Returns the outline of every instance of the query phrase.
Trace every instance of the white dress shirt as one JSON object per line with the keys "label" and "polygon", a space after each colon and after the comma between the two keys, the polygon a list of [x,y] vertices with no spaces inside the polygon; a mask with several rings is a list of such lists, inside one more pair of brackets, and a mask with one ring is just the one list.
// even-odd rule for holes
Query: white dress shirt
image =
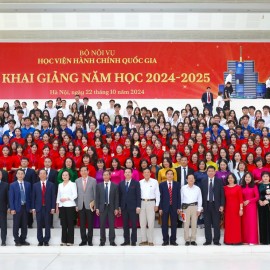
{"label": "white dress shirt", "polygon": [[197,202],[199,204],[197,205],[198,211],[200,211],[202,210],[202,196],[200,188],[198,186],[194,185],[191,187],[187,184],[181,188],[181,202],[184,203],[188,204]]}
{"label": "white dress shirt", "polygon": [[141,195],[141,199],[154,199],[156,200],[155,205],[158,206],[159,206],[160,200],[160,193],[159,188],[158,181],[152,178],[151,178],[147,181],[144,179],[140,180]]}
{"label": "white dress shirt", "polygon": [[51,108],[46,107],[48,108],[44,109],[44,110],[48,110],[50,115],[50,119],[53,119],[55,116],[56,118],[57,110],[55,107]]}
{"label": "white dress shirt", "polygon": [[[57,201],[56,201],[59,205],[59,207],[69,207],[76,206],[75,200],[77,197],[77,189],[76,184],[70,181],[64,186],[64,183],[59,184],[58,188]],[[69,200],[64,202],[61,202],[60,199],[62,198],[69,198]]]}
{"label": "white dress shirt", "polygon": [[228,74],[225,80],[225,86],[228,82],[232,83],[232,74]]}
{"label": "white dress shirt", "polygon": [[267,116],[263,115],[262,116],[262,120],[263,118],[265,122],[265,126],[268,126],[270,123],[270,115],[265,115]]}
{"label": "white dress shirt", "polygon": [[266,88],[270,88],[270,79],[269,79],[267,80],[266,81]]}
{"label": "white dress shirt", "polygon": [[59,111],[60,109],[63,113],[64,117],[67,117],[70,113],[71,115],[71,112],[69,108],[60,108]]}

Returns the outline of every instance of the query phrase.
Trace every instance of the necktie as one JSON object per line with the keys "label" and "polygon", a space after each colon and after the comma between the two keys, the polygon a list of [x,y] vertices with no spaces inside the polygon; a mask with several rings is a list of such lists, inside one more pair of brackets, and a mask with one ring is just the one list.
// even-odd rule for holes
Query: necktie
{"label": "necktie", "polygon": [[128,192],[129,186],[129,182],[126,182],[126,192]]}
{"label": "necktie", "polygon": [[185,167],[183,168],[184,172],[184,183],[186,183],[187,174],[186,169]]}
{"label": "necktie", "polygon": [[209,202],[213,202],[213,194],[214,196],[213,191],[213,184],[212,179],[210,179],[209,192]]}
{"label": "necktie", "polygon": [[105,204],[108,204],[108,183],[105,183]]}
{"label": "necktie", "polygon": [[170,182],[169,184],[169,188],[168,188],[170,199],[170,205],[172,205],[172,187]]}
{"label": "necktie", "polygon": [[24,204],[25,204],[26,201],[24,189],[22,183],[20,183],[20,187],[21,199],[21,203]]}
{"label": "necktie", "polygon": [[87,110],[87,106],[85,104],[85,113]]}
{"label": "necktie", "polygon": [[46,187],[44,181],[42,184],[42,204],[44,207],[45,203],[45,199]]}
{"label": "necktie", "polygon": [[211,102],[210,97],[210,93],[207,93],[207,103],[210,103]]}
{"label": "necktie", "polygon": [[86,183],[87,185],[86,179],[83,179],[83,189],[85,192],[86,188]]}

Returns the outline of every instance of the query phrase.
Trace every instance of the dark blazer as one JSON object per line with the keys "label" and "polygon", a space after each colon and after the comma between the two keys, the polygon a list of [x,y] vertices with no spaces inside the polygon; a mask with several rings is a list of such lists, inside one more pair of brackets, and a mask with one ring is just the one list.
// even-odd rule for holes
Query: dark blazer
{"label": "dark blazer", "polygon": [[128,210],[136,210],[137,207],[141,208],[141,194],[140,183],[132,179],[129,186],[128,192],[126,192],[125,180],[120,183],[119,186],[119,194],[120,204],[121,210],[127,209]]}
{"label": "dark blazer", "polygon": [[213,107],[213,101],[214,103],[213,99],[213,95],[214,94],[210,93],[210,101],[212,102],[208,103],[207,102],[207,92],[206,92],[202,94],[201,101],[206,104],[203,106],[209,106]]}
{"label": "dark blazer", "polygon": [[[88,105],[87,104],[86,115],[87,117],[92,110],[92,107]],[[79,112],[84,114],[85,112],[85,105],[81,105],[79,109]]]}
{"label": "dark blazer", "polygon": [[[160,201],[159,208],[164,212],[169,212],[170,204],[170,199],[167,181],[163,181],[165,182],[160,183],[159,187],[160,191]],[[172,190],[172,207],[174,211],[177,211],[177,209],[181,209],[181,204],[180,187],[180,183],[173,181]]]}
{"label": "dark blazer", "polygon": [[[46,181],[46,185],[45,202],[45,209],[48,214],[52,209],[57,209],[55,208],[56,204],[55,187],[55,185],[54,184],[48,181]],[[38,182],[34,184],[32,194],[32,209],[35,209],[36,212],[40,212],[42,209],[42,189],[41,182]]]}
{"label": "dark blazer", "polygon": [[[119,193],[118,186],[115,184],[111,182],[110,186],[109,199],[109,208],[112,210],[118,210],[119,206]],[[96,198],[95,205],[97,210],[98,208],[100,212],[102,212],[104,211],[105,199],[105,190],[104,183],[99,183],[96,187]]]}
{"label": "dark blazer", "polygon": [[[223,184],[222,180],[216,177],[215,176],[213,184],[214,202],[216,211],[219,211],[220,206],[224,206],[225,199],[224,194]],[[207,209],[207,205],[208,189],[209,188],[208,181],[208,177],[202,180],[201,186],[203,203],[203,209]]]}
{"label": "dark blazer", "polygon": [[8,183],[8,172],[6,170],[0,169],[0,170],[2,173],[2,181]]}
{"label": "dark blazer", "polygon": [[[56,185],[57,185],[57,180],[58,172],[55,170],[51,168],[50,169],[48,177],[47,175],[47,180],[52,183]],[[44,167],[43,169],[45,169]]]}
{"label": "dark blazer", "polygon": [[[18,213],[21,209],[21,198],[20,187],[18,181],[13,182],[15,183],[10,184],[9,195],[9,200],[10,210],[14,210]],[[31,210],[31,184],[28,182],[24,181],[25,192],[26,200],[26,208],[28,212]]]}
{"label": "dark blazer", "polygon": [[0,212],[5,212],[6,214],[8,207],[9,202],[8,195],[8,184],[6,182],[2,181],[1,180],[0,187]]}
{"label": "dark blazer", "polygon": [[[24,181],[30,183],[31,185],[32,187],[33,185],[37,180],[37,176],[35,170],[31,168],[27,168],[26,173],[24,179]],[[18,181],[17,180],[16,173],[14,177],[14,182]]]}
{"label": "dark blazer", "polygon": [[[177,173],[177,182],[178,182],[180,183],[180,187],[181,187],[181,169],[182,167],[181,166],[176,168],[175,169]],[[194,170],[193,169],[188,167],[187,171],[187,175],[190,174],[194,174]],[[184,184],[187,184],[187,181],[185,180]]]}

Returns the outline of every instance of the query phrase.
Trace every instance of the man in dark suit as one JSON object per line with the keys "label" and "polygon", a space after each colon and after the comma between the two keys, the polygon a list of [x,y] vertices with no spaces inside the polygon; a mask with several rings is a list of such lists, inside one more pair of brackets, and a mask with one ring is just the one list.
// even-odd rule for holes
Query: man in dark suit
{"label": "man in dark suit", "polygon": [[214,101],[213,100],[213,94],[211,92],[211,87],[207,87],[206,90],[207,91],[203,93],[201,98],[202,104],[203,102],[203,107],[208,109],[210,111],[210,115],[212,115],[213,105]]}
{"label": "man in dark suit", "polygon": [[177,183],[178,181],[181,187],[187,184],[187,175],[192,174],[194,174],[194,170],[193,169],[188,167],[188,158],[186,156],[182,156],[181,159],[181,166],[180,166],[176,168],[175,169],[177,173]]}
{"label": "man in dark suit", "polygon": [[[31,168],[28,168],[29,163],[29,159],[27,157],[23,157],[21,160],[21,168],[25,173],[24,181],[27,182],[29,182],[31,184],[31,188],[33,185],[37,180],[37,178],[35,170]],[[14,180],[14,182],[17,181],[17,177],[15,173]]]}
{"label": "man in dark suit", "polygon": [[[26,241],[27,233],[27,217],[31,210],[31,183],[24,181],[25,173],[23,169],[18,169],[16,173],[16,177],[17,181],[16,181],[10,185],[9,194],[9,202],[11,213],[13,216],[13,233],[15,244],[16,246],[20,246],[24,245],[26,246],[31,245]],[[21,225],[21,234],[19,238],[19,229]]]}
{"label": "man in dark suit", "polygon": [[180,184],[173,180],[174,176],[174,172],[169,169],[166,173],[167,181],[162,182],[159,186],[160,190],[160,196],[159,213],[162,218],[162,228],[163,242],[162,246],[166,246],[169,245],[168,222],[169,216],[171,223],[171,230],[170,245],[179,246],[176,242],[177,222],[178,214],[180,214],[181,204],[180,188]]}
{"label": "man in dark suit", "polygon": [[84,119],[86,116],[87,118],[89,114],[92,110],[92,107],[88,105],[88,103],[89,99],[86,97],[84,97],[83,100],[83,104],[81,107],[80,105],[79,112],[84,114]]}
{"label": "man in dark suit", "polygon": [[[131,239],[131,246],[136,246],[137,238],[137,226],[138,214],[140,213],[141,203],[141,196],[140,183],[132,179],[132,171],[130,168],[126,168],[124,171],[125,180],[120,183],[119,186],[120,210],[121,215],[122,213],[123,220],[124,238],[124,242],[120,245],[123,246],[130,245],[130,239]],[[131,238],[130,237],[129,222],[131,222],[132,228]]]}
{"label": "man in dark suit", "polygon": [[[25,173],[24,181],[30,183],[32,190],[33,185],[37,180],[37,176],[35,170],[31,168],[28,168],[29,163],[29,159],[27,157],[23,157],[21,160],[21,168]],[[32,228],[33,222],[33,217],[32,213],[28,213],[28,220],[27,225],[28,223],[28,228]],[[14,177],[14,182],[17,181],[16,173]]]}
{"label": "man in dark suit", "polygon": [[3,179],[3,174],[1,170],[0,173],[0,223],[1,235],[1,239],[2,243],[1,246],[6,246],[7,227],[7,217],[8,203],[8,183],[4,182]]}
{"label": "man in dark suit", "polygon": [[[38,174],[40,181],[34,184],[32,194],[32,210],[33,214],[36,214],[37,226],[37,238],[39,243],[38,246],[49,246],[50,235],[51,219],[51,214],[54,214],[55,210],[56,199],[55,192],[55,187],[53,183],[47,181],[47,173],[45,169],[41,169]],[[45,228],[45,236],[43,236],[43,225]]]}
{"label": "man in dark suit", "polygon": [[2,172],[2,177],[1,181],[6,182],[4,183],[8,183],[8,172],[6,170],[0,169],[1,174]]}
{"label": "man in dark suit", "polygon": [[[47,157],[44,161],[44,169],[46,170],[47,174],[47,181],[48,181],[54,184],[55,195],[56,193],[57,195],[58,187],[57,180],[58,172],[55,170],[51,168],[52,164],[52,162],[51,158]],[[55,228],[53,226],[53,219],[54,215],[52,213],[51,216],[51,228]]]}
{"label": "man in dark suit", "polygon": [[[48,181],[55,185],[55,188],[57,188],[58,184],[57,185],[57,180],[58,172],[50,167],[52,166],[52,162],[51,158],[47,157],[46,159],[45,157],[44,164],[44,169],[46,170],[47,174],[47,181]],[[56,192],[57,194],[57,191]]]}
{"label": "man in dark suit", "polygon": [[106,241],[106,236],[105,231],[107,218],[109,223],[109,240],[111,246],[116,246],[115,241],[115,228],[114,226],[115,218],[118,214],[119,208],[119,195],[118,186],[110,181],[110,177],[111,175],[110,171],[107,170],[103,172],[103,177],[104,183],[97,184],[96,191],[96,213],[100,218],[100,246],[104,246]]}
{"label": "man in dark suit", "polygon": [[207,168],[207,175],[208,177],[202,180],[201,188],[202,192],[203,204],[203,208],[205,227],[205,235],[206,241],[203,245],[211,245],[212,241],[212,226],[214,229],[214,234],[213,243],[218,246],[222,244],[219,243],[220,239],[220,223],[221,213],[223,212],[224,204],[224,197],[223,182],[219,178],[215,177],[216,170],[212,165]]}

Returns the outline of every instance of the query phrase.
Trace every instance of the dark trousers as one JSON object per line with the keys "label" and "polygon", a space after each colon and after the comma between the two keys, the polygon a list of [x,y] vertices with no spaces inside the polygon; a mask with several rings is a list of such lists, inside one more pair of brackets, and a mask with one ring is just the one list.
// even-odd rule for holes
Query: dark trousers
{"label": "dark trousers", "polygon": [[227,109],[230,110],[230,101],[225,101],[224,103],[223,110]]}
{"label": "dark trousers", "polygon": [[[28,214],[25,205],[22,205],[20,211],[13,215],[13,234],[15,243],[21,243],[25,242],[27,235],[27,228]],[[19,229],[21,226],[21,234],[19,238]]]}
{"label": "dark trousers", "polygon": [[[136,209],[132,210],[128,209],[124,209],[122,212],[123,221],[124,237],[124,242],[126,243],[130,243],[130,239],[131,237],[131,242],[134,243],[138,242],[137,241],[137,224],[138,216],[136,213]],[[131,222],[132,232],[130,237],[129,222],[129,221]]]}
{"label": "dark trousers", "polygon": [[59,207],[61,221],[62,229],[62,243],[67,243],[74,244],[74,224],[75,216],[76,212],[75,207]]}
{"label": "dark trousers", "polygon": [[[92,243],[93,233],[93,222],[94,214],[90,209],[86,209],[83,204],[83,207],[80,211],[79,209],[80,225],[80,230],[81,238],[82,242],[85,242]],[[88,234],[86,234],[86,223],[88,223]]]}
{"label": "dark trousers", "polygon": [[1,235],[1,239],[2,243],[5,243],[6,242],[7,230],[7,213],[6,211],[4,212],[0,212],[0,223]]}
{"label": "dark trousers", "polygon": [[169,242],[168,221],[170,216],[171,224],[171,231],[170,242],[174,242],[176,241],[177,223],[177,217],[178,217],[176,208],[175,211],[170,205],[168,213],[163,211],[161,218],[162,216],[162,229],[163,241],[165,242]]}
{"label": "dark trousers", "polygon": [[211,117],[212,115],[213,107],[210,105],[206,103],[204,107],[208,109],[210,113]]}
{"label": "dark trousers", "polygon": [[[44,243],[42,242],[48,243],[50,239],[51,235],[50,233],[51,221],[51,216],[50,212],[46,212],[46,208],[44,205],[41,210],[41,211],[36,213],[37,227],[37,238],[40,243]],[[45,236],[43,236],[43,226],[45,229]]]}
{"label": "dark trousers", "polygon": [[114,209],[110,209],[112,208],[108,205],[105,205],[104,207],[104,211],[102,212],[100,212],[100,241],[101,243],[105,243],[106,241],[106,235],[105,231],[106,227],[106,222],[108,218],[109,226],[109,239],[110,243],[114,242],[115,240],[115,229],[114,224],[115,220]]}
{"label": "dark trousers", "polygon": [[32,213],[28,213],[28,218],[27,222],[28,224],[28,228],[32,228],[33,224],[33,217]]}
{"label": "dark trousers", "polygon": [[207,209],[204,209],[204,218],[205,230],[205,234],[206,242],[212,243],[212,226],[214,230],[214,235],[213,242],[215,243],[219,243],[220,239],[220,218],[221,216],[219,210],[216,210],[215,204],[213,201],[212,203],[208,202],[207,205]]}

